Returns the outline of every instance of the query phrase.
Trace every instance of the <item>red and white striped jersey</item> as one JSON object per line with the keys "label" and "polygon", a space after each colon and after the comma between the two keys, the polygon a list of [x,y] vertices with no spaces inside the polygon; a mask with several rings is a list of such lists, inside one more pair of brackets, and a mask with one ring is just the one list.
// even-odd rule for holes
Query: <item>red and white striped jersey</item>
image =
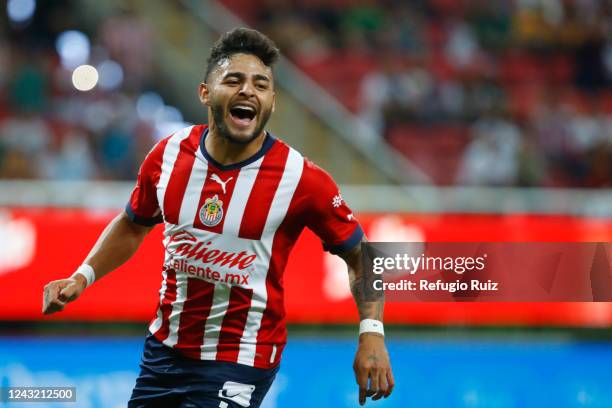
{"label": "red and white striped jersey", "polygon": [[322,239],[325,248],[333,253],[342,252],[358,244],[364,233],[342,198],[332,178],[293,149],[268,133],[260,151],[248,160],[227,166],[218,163],[205,152],[204,140],[208,132],[206,125],[196,125],[178,132],[158,143],[147,156],[141,167],[136,186],[125,210],[133,221],[145,225],[165,222],[164,241],[165,254],[157,315],[148,328],[157,339],[188,357],[196,359],[230,361],[260,368],[269,368],[277,365],[286,341],[283,281],[283,273],[290,251],[304,227],[310,228]]}

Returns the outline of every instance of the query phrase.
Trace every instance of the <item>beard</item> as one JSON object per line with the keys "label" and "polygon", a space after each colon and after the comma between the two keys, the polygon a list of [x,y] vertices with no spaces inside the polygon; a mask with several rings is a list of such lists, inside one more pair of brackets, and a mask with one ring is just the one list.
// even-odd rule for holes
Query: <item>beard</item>
{"label": "beard", "polygon": [[225,120],[225,109],[221,107],[211,105],[210,107],[214,120],[216,126],[220,136],[232,143],[242,145],[247,145],[259,136],[267,123],[271,115],[271,109],[261,111],[257,117],[258,121],[253,132],[245,138],[240,137],[231,132]]}

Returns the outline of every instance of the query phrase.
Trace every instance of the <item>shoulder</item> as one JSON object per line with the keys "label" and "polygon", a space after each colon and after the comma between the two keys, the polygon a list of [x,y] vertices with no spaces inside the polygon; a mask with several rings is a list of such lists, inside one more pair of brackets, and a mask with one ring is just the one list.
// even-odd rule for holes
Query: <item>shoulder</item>
{"label": "shoulder", "polygon": [[323,206],[334,196],[338,194],[338,188],[332,176],[325,170],[307,158],[303,157],[303,168],[299,184],[296,193],[297,198],[301,201],[306,208],[310,208]]}
{"label": "shoulder", "polygon": [[194,125],[183,128],[160,140],[153,146],[144,159],[139,174],[144,173],[155,174],[160,173],[165,154],[177,155],[183,142],[187,141],[187,143],[191,149],[189,150],[195,150],[199,144],[199,139],[206,128],[206,125]]}
{"label": "shoulder", "polygon": [[175,150],[179,149],[181,144],[188,139],[189,145],[198,146],[202,135],[208,125],[193,125],[181,129],[163,138],[156,143],[149,152],[145,160],[153,161],[157,162],[162,160],[164,153],[167,149]]}
{"label": "shoulder", "polygon": [[304,158],[304,162],[302,180],[305,187],[311,190],[316,191],[336,190],[337,188],[332,176],[325,170],[307,158]]}
{"label": "shoulder", "polygon": [[278,162],[275,160],[269,160],[284,165],[284,172],[289,176],[299,179],[297,190],[297,195],[309,195],[317,193],[337,191],[337,187],[331,175],[325,170],[303,155],[297,150],[282,140],[274,136],[274,145],[268,153],[270,157],[278,158]]}
{"label": "shoulder", "polygon": [[199,146],[202,137],[204,133],[207,128],[207,125],[193,125],[183,128],[164,138],[158,143],[158,145],[162,144],[163,145],[174,148],[179,148],[182,143],[186,143],[191,146],[195,147]]}
{"label": "shoulder", "polygon": [[304,164],[305,158],[301,153],[282,140],[270,134],[270,138],[267,142],[271,142],[271,145],[265,154],[264,167],[273,167],[282,172],[284,177],[292,179],[295,182],[301,181],[302,176],[304,169]]}

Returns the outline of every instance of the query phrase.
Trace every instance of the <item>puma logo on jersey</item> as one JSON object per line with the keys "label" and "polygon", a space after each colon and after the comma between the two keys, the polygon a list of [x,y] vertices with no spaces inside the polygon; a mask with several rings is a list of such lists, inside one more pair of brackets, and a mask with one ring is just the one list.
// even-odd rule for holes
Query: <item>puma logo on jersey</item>
{"label": "puma logo on jersey", "polygon": [[226,181],[223,181],[217,174],[213,173],[210,178],[214,181],[221,185],[224,195],[226,192],[226,184],[233,179],[233,177],[229,177]]}

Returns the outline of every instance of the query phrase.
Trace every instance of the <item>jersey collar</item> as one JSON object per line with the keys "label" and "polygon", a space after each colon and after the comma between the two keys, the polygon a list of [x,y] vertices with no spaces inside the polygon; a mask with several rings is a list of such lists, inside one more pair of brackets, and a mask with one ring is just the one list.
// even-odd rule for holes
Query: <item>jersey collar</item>
{"label": "jersey collar", "polygon": [[237,163],[235,163],[228,165],[223,165],[210,156],[205,147],[205,140],[210,129],[206,127],[202,135],[200,143],[200,149],[203,156],[211,163],[220,170],[225,171],[237,169],[253,163],[265,155],[271,148],[277,139],[269,132],[266,131],[265,139],[259,151],[249,158]]}

